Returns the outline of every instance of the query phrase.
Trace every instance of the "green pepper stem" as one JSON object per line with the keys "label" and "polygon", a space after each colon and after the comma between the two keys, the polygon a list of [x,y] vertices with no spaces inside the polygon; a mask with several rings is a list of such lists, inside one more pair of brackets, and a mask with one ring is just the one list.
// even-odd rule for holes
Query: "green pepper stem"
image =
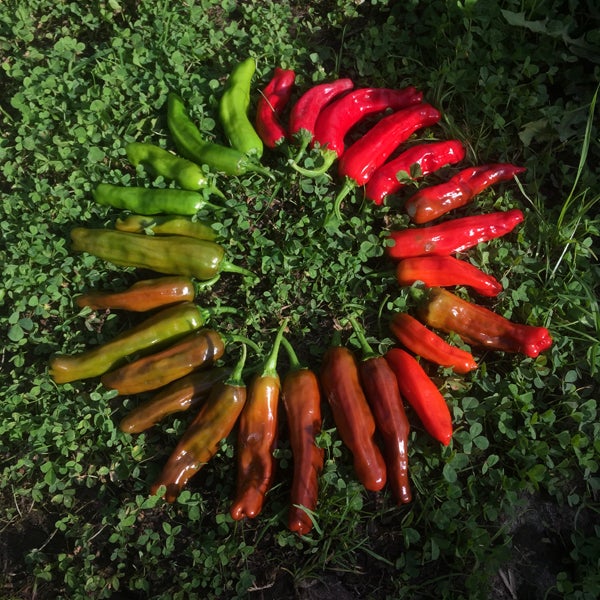
{"label": "green pepper stem", "polygon": [[298,134],[295,138],[300,140],[300,144],[296,155],[292,160],[292,164],[298,164],[305,152],[312,139],[312,134],[307,130],[303,129],[298,132]]}
{"label": "green pepper stem", "polygon": [[290,370],[298,370],[302,368],[301,364],[291,344],[286,338],[282,336],[281,342],[285,349],[290,363]]}
{"label": "green pepper stem", "polygon": [[253,163],[248,163],[245,167],[245,171],[255,172],[263,175],[275,181],[276,179],[273,173],[267,168],[257,164]]}
{"label": "green pepper stem", "polygon": [[337,153],[333,151],[325,150],[321,152],[321,154],[323,161],[322,165],[314,169],[307,169],[300,166],[294,161],[288,161],[291,167],[301,174],[307,177],[316,177],[326,173],[337,158]]}
{"label": "green pepper stem", "polygon": [[238,387],[246,387],[242,377],[247,355],[247,349],[245,344],[242,344],[242,349],[240,358],[236,364],[230,376],[226,382],[225,381],[226,385]]}
{"label": "green pepper stem", "polygon": [[[209,194],[210,195],[214,195],[224,200],[227,199],[225,195],[221,190],[214,186],[209,186],[205,188]],[[215,206],[217,205],[208,204],[212,207],[211,208],[219,209],[223,209],[223,207]]]}
{"label": "green pepper stem", "polygon": [[254,279],[258,282],[260,279],[257,275],[252,272],[225,259],[221,263],[219,270],[221,272],[236,273],[241,274]]}
{"label": "green pepper stem", "polygon": [[224,339],[228,342],[239,342],[246,345],[251,347],[254,351],[260,354],[261,350],[257,344],[253,341],[245,336],[238,334],[223,334]]}
{"label": "green pepper stem", "polygon": [[340,208],[343,201],[348,194],[356,187],[356,183],[350,178],[346,178],[343,187],[341,188],[334,201],[334,213],[337,218],[341,220],[341,213]]}
{"label": "green pepper stem", "polygon": [[285,318],[281,324],[274,341],[272,350],[266,360],[262,374],[263,377],[277,377],[277,363],[281,342],[283,337],[283,333],[288,324],[289,318]]}
{"label": "green pepper stem", "polygon": [[377,354],[370,345],[367,340],[365,336],[363,328],[360,326],[355,317],[351,316],[350,315],[349,320],[358,339],[363,353],[363,359],[371,358],[377,356]]}

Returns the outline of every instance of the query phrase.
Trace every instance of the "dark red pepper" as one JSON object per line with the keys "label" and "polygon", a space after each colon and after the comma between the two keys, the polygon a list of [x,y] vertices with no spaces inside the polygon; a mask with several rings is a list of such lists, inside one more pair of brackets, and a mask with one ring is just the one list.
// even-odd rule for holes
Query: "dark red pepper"
{"label": "dark red pepper", "polygon": [[255,126],[257,132],[266,146],[273,149],[285,141],[287,137],[287,131],[281,120],[281,115],[290,99],[295,79],[295,71],[282,69],[277,67],[274,72],[274,76],[267,85],[258,99]]}
{"label": "dark red pepper", "polygon": [[422,188],[411,197],[406,200],[404,207],[413,222],[420,224],[429,222],[459,207],[466,205],[477,195],[489,187],[500,182],[509,180],[527,169],[507,163],[493,163],[464,169],[447,181],[433,186]]}
{"label": "dark red pepper", "polygon": [[314,169],[304,169],[295,164],[291,165],[304,175],[315,176],[326,172],[336,159],[343,155],[345,147],[345,138],[348,132],[364,118],[369,115],[382,112],[389,109],[396,110],[422,102],[423,94],[410,86],[402,89],[374,88],[361,88],[353,91],[335,100],[322,110],[317,119],[313,141],[313,145],[318,144],[322,160],[322,165]]}
{"label": "dark red pepper", "polygon": [[495,297],[503,290],[502,286],[496,279],[465,260],[459,259],[452,256],[420,256],[402,259],[396,266],[396,279],[401,286],[410,286],[419,280],[429,287],[450,287],[460,285],[469,287],[481,295],[488,297]]}
{"label": "dark red pepper", "polygon": [[507,211],[457,218],[440,224],[426,227],[410,228],[390,232],[389,237],[393,244],[386,247],[386,251],[391,258],[399,260],[417,256],[434,255],[450,255],[464,251],[478,244],[507,234],[513,230],[525,217],[520,209],[512,209]]}
{"label": "dark red pepper", "polygon": [[451,367],[456,373],[465,374],[478,367],[471,353],[449,344],[442,338],[424,325],[418,320],[407,313],[398,312],[391,318],[390,327],[393,334],[405,348],[424,359],[444,367]]}
{"label": "dark red pepper", "polygon": [[395,158],[379,167],[366,184],[365,195],[377,205],[381,205],[389,195],[395,193],[406,184],[397,177],[402,171],[412,178],[411,169],[417,165],[419,172],[416,178],[424,176],[438,170],[447,165],[459,162],[465,157],[465,151],[463,145],[457,140],[421,143],[406,150]]}
{"label": "dark red pepper", "polygon": [[469,344],[507,352],[522,353],[529,357],[534,358],[553,344],[550,332],[544,327],[517,324],[489,309],[462,299],[445,289],[437,287],[427,289],[425,301],[419,306],[419,316],[430,327],[449,333],[455,333],[464,341]]}

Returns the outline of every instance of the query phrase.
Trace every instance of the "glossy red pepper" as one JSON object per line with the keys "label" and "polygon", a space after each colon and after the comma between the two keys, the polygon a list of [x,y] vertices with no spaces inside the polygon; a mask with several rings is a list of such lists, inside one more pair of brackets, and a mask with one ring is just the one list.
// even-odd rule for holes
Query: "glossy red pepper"
{"label": "glossy red pepper", "polygon": [[255,123],[255,127],[265,146],[274,149],[287,139],[287,131],[281,120],[281,115],[290,99],[295,79],[295,71],[283,69],[276,67],[272,78],[262,92],[258,99]]}
{"label": "glossy red pepper", "polygon": [[151,487],[151,494],[156,494],[162,485],[166,488],[164,498],[169,502],[174,502],[190,478],[206,465],[217,452],[221,441],[229,436],[241,412],[246,400],[246,387],[242,379],[242,374],[246,356],[246,349],[243,345],[242,356],[228,379],[213,386],[207,400],[186,430],[168,459],[161,472]]}
{"label": "glossy red pepper", "polygon": [[339,207],[345,196],[355,187],[365,185],[377,169],[382,166],[391,154],[416,131],[435,124],[440,120],[441,116],[440,112],[430,104],[420,103],[396,111],[380,120],[360,138],[346,149],[340,159],[338,166],[338,174],[344,181],[344,185],[334,202],[334,214],[339,215]]}
{"label": "glossy red pepper", "polygon": [[429,287],[450,287],[461,285],[469,287],[482,296],[495,297],[503,290],[502,286],[496,279],[465,260],[459,259],[452,256],[436,256],[432,255],[406,258],[398,262],[396,269],[396,278],[398,283],[403,286],[410,286],[419,280]]}
{"label": "glossy red pepper", "polygon": [[396,110],[422,102],[423,94],[410,86],[399,90],[384,88],[361,88],[353,91],[335,100],[322,110],[317,119],[313,144],[318,144],[322,160],[322,165],[314,169],[306,169],[293,165],[298,171],[307,176],[315,176],[326,172],[336,159],[344,153],[346,136],[350,130],[368,115],[379,113],[389,109]]}
{"label": "glossy red pepper", "polygon": [[419,316],[429,326],[442,331],[456,334],[468,344],[515,353],[522,353],[533,359],[552,345],[551,333],[544,327],[518,324],[485,307],[469,302],[442,288],[434,287],[427,290],[424,302],[419,305]]}
{"label": "glossy red pepper", "polygon": [[396,501],[401,504],[406,504],[412,500],[412,496],[408,474],[408,441],[410,430],[410,425],[403,404],[396,376],[384,356],[375,353],[367,341],[361,329],[353,318],[352,323],[361,344],[363,356],[358,365],[361,384],[374,416],[377,428],[382,435],[385,453],[387,477]]}
{"label": "glossy red pepper", "polygon": [[415,358],[400,348],[391,348],[385,355],[386,360],[396,375],[401,395],[414,410],[421,421],[426,431],[435,439],[444,445],[449,445],[453,433],[452,418],[447,404],[442,394],[423,368]]}
{"label": "glossy red pepper", "polygon": [[444,140],[444,141],[421,143],[409,148],[396,157],[378,168],[367,183],[365,189],[365,195],[377,205],[381,205],[389,195],[394,194],[406,184],[397,177],[402,171],[412,178],[411,170],[418,166],[418,174],[414,178],[420,178],[438,170],[445,166],[459,162],[465,157],[465,151],[463,145],[457,140]]}
{"label": "glossy red pepper", "polygon": [[325,396],[331,408],[335,423],[342,441],[352,453],[354,461],[354,468],[359,481],[370,491],[380,491],[385,485],[387,476],[385,462],[380,450],[375,441],[375,421],[360,383],[357,361],[352,351],[344,346],[333,345],[325,352],[320,375],[320,382]]}
{"label": "glossy red pepper", "polygon": [[290,506],[288,514],[288,529],[304,536],[312,529],[313,523],[308,513],[316,509],[318,501],[319,477],[323,467],[324,451],[317,444],[316,439],[321,431],[322,420],[321,413],[321,393],[317,376],[312,370],[301,366],[293,349],[284,337],[283,341],[290,360],[290,368],[283,380],[281,396],[286,414],[288,432],[293,459],[293,476],[290,497]]}
{"label": "glossy red pepper", "polygon": [[527,169],[507,163],[495,163],[466,168],[455,175],[446,182],[423,188],[406,200],[404,207],[413,222],[420,224],[429,222],[455,209],[467,204],[477,195],[492,185],[509,180]]}
{"label": "glossy red pepper", "polygon": [[390,327],[393,334],[404,347],[424,359],[444,367],[451,367],[456,373],[465,374],[478,367],[472,354],[448,343],[442,338],[424,325],[418,320],[407,313],[398,312],[391,318]]}
{"label": "glossy red pepper", "polygon": [[240,520],[245,517],[254,518],[261,512],[265,496],[272,484],[275,467],[275,461],[273,453],[276,444],[278,424],[278,406],[281,384],[277,369],[278,352],[284,328],[287,323],[287,319],[281,326],[261,373],[255,376],[248,387],[247,400],[240,416],[237,440],[237,475],[236,494],[230,510],[231,517],[235,520]]}
{"label": "glossy red pepper", "polygon": [[524,218],[523,212],[518,209],[512,209],[507,211],[464,217],[453,219],[440,224],[426,227],[410,228],[390,232],[389,237],[394,244],[386,247],[386,251],[391,258],[399,260],[417,256],[434,255],[449,255],[462,252],[480,243],[506,235],[514,229]]}

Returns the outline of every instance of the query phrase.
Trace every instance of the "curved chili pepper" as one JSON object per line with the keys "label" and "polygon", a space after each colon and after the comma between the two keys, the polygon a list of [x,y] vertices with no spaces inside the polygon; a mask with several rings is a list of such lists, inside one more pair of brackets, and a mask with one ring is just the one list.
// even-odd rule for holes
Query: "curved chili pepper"
{"label": "curved chili pepper", "polygon": [[350,78],[341,78],[333,81],[315,85],[308,89],[296,102],[291,109],[288,122],[288,136],[291,141],[299,142],[300,146],[299,151],[294,160],[297,163],[307,147],[314,140],[316,120],[325,106],[343,93],[352,89],[355,85]]}
{"label": "curved chili pepper", "polygon": [[74,301],[80,308],[88,307],[94,310],[117,309],[138,312],[143,312],[185,301],[192,301],[195,297],[195,288],[191,279],[181,276],[167,276],[158,278],[138,281],[125,290],[117,292],[107,291],[93,291],[77,296]]}
{"label": "curved chili pepper", "polygon": [[271,177],[269,171],[262,166],[251,160],[249,156],[234,148],[205,140],[196,125],[191,119],[181,98],[176,94],[171,92],[168,96],[167,125],[179,153],[190,160],[200,165],[206,165],[211,169],[232,176],[239,176],[251,172],[258,172]]}
{"label": "curved chili pepper", "polygon": [[224,92],[219,103],[219,114],[221,123],[231,146],[244,154],[254,156],[259,160],[263,153],[263,142],[248,117],[248,111],[250,103],[251,82],[256,69],[256,62],[253,57],[249,57],[234,67],[227,81]]}
{"label": "curved chili pepper", "polygon": [[176,155],[154,144],[133,142],[125,146],[126,154],[130,163],[135,167],[141,164],[145,166],[156,176],[161,176],[166,179],[175,181],[180,187],[186,190],[194,191],[205,189],[209,192],[223,197],[222,193],[217,189],[209,185],[209,181],[207,176],[199,165],[182,157]]}
{"label": "curved chili pepper", "polygon": [[526,171],[526,168],[504,163],[495,163],[466,168],[455,175],[448,181],[433,186],[422,188],[406,200],[404,207],[413,222],[419,224],[427,223],[455,209],[466,205],[477,195],[494,184],[512,179],[516,175]]}
{"label": "curved chili pepper", "polygon": [[347,133],[364,118],[369,115],[382,112],[388,109],[397,110],[422,102],[423,94],[410,86],[399,90],[384,88],[361,88],[353,91],[333,101],[324,108],[319,115],[316,122],[313,144],[319,144],[319,150],[322,160],[322,165],[315,169],[305,169],[295,164],[291,165],[301,173],[307,176],[315,176],[326,172],[336,159],[343,155],[345,147],[344,142]]}
{"label": "curved chili pepper", "polygon": [[151,316],[138,325],[124,332],[113,340],[102,345],[77,355],[57,355],[50,360],[50,375],[56,383],[65,383],[98,376],[118,366],[128,357],[140,353],[147,353],[157,348],[166,346],[182,336],[201,327],[210,313],[191,302],[182,302],[170,307],[165,308]]}
{"label": "curved chili pepper", "polygon": [[398,283],[403,286],[410,286],[417,281],[422,281],[427,287],[450,287],[458,285],[463,285],[469,287],[482,296],[495,297],[503,290],[502,285],[492,276],[485,273],[467,261],[450,256],[418,256],[402,259],[396,266],[396,278]]}
{"label": "curved chili pepper", "polygon": [[320,377],[321,386],[331,408],[334,420],[341,439],[353,454],[355,472],[359,480],[368,491],[380,491],[386,484],[386,468],[384,459],[374,439],[376,425],[360,382],[357,362],[352,351],[344,346],[333,345],[325,352]]}
{"label": "curved chili pepper", "polygon": [[133,409],[121,420],[119,427],[122,432],[133,434],[145,431],[158,423],[166,417],[174,413],[186,411],[196,406],[207,397],[214,385],[230,375],[231,369],[224,367],[213,367],[194,372],[171,383],[159,391],[150,399],[141,403]]}
{"label": "curved chili pepper", "polygon": [[142,357],[101,376],[101,383],[108,389],[116,390],[119,395],[135,394],[157,389],[187,375],[199,367],[211,365],[223,355],[225,348],[225,342],[217,331],[210,329],[202,329],[195,331],[174,343],[165,349],[147,356]]}
{"label": "curved chili pepper", "polygon": [[220,209],[206,200],[203,195],[197,192],[173,188],[149,188],[134,186],[122,186],[105,183],[100,183],[93,192],[94,201],[101,205],[129,211],[146,215],[164,214],[187,215],[194,215],[203,208]]}
{"label": "curved chili pepper", "polygon": [[286,128],[281,121],[281,115],[290,99],[295,79],[295,72],[277,67],[272,78],[262,92],[257,103],[255,126],[257,132],[266,146],[273,149],[282,144],[288,136]]}
{"label": "curved chili pepper", "polygon": [[316,444],[316,438],[321,431],[322,420],[320,403],[321,399],[318,377],[311,369],[301,366],[293,349],[284,337],[282,341],[289,356],[290,368],[283,380],[281,395],[287,418],[288,431],[294,464],[288,516],[288,529],[301,535],[307,534],[314,526],[308,512],[315,510],[318,502],[318,480],[323,467],[324,451]]}
{"label": "curved chili pepper", "polygon": [[[398,174],[403,172],[413,179],[425,176],[440,169],[445,166],[459,162],[465,157],[465,151],[463,145],[457,140],[443,140],[445,141],[431,142],[418,144],[404,151],[395,158],[378,168],[367,183],[365,189],[365,195],[377,205],[381,205],[389,195],[394,194],[406,184],[398,178]],[[413,177],[412,170],[415,166],[418,167],[418,174]]]}
{"label": "curved chili pepper", "polygon": [[400,392],[402,396],[414,410],[421,421],[426,431],[435,439],[444,445],[449,445],[453,433],[452,418],[447,404],[442,394],[417,360],[412,356],[400,348],[391,348],[385,355],[386,360],[392,369],[396,376]]}
{"label": "curved chili pepper", "polygon": [[280,344],[287,321],[285,319],[279,330],[261,373],[253,378],[248,388],[247,399],[240,416],[237,443],[237,476],[236,495],[230,510],[231,517],[235,520],[240,520],[245,517],[254,518],[261,512],[265,495],[272,485],[275,463],[273,452],[276,442],[278,423],[278,404],[281,386],[280,378],[277,371],[277,363]]}
{"label": "curved chili pepper", "polygon": [[429,326],[442,331],[456,334],[466,343],[491,349],[524,354],[533,359],[552,345],[551,333],[546,328],[515,323],[493,311],[482,306],[469,302],[442,288],[435,287],[427,289],[425,301],[419,306],[419,316]]}
{"label": "curved chili pepper", "polygon": [[523,212],[518,209],[512,209],[507,211],[458,218],[436,225],[420,228],[411,228],[390,232],[389,238],[394,244],[386,247],[387,254],[394,259],[404,259],[417,256],[436,255],[447,255],[462,252],[480,243],[509,234],[524,218]]}
{"label": "curved chili pepper", "polygon": [[220,442],[230,434],[242,410],[246,400],[246,387],[242,379],[243,368],[246,357],[246,347],[242,346],[242,356],[228,379],[217,383],[213,386],[207,400],[186,430],[168,459],[161,472],[151,487],[151,494],[156,494],[161,486],[166,486],[164,497],[167,502],[173,503],[190,478],[198,472],[218,451]]}
{"label": "curved chili pepper", "polygon": [[396,376],[384,357],[374,352],[355,319],[351,317],[351,322],[362,348],[363,356],[358,366],[361,384],[374,416],[376,425],[382,436],[384,445],[388,480],[395,498],[399,504],[410,503],[412,496],[408,474],[408,439],[410,431],[410,425],[404,409]]}
{"label": "curved chili pepper", "polygon": [[438,122],[441,117],[440,112],[429,104],[423,103],[401,109],[383,118],[346,150],[340,158],[338,166],[338,175],[344,179],[344,185],[338,194],[334,202],[334,213],[339,217],[339,208],[346,195],[355,187],[365,185],[377,169],[382,166],[395,149],[408,139],[417,130],[433,125]]}
{"label": "curved chili pepper", "polygon": [[137,234],[114,230],[77,227],[71,231],[74,251],[88,253],[117,265],[147,269],[161,273],[195,277],[204,281],[211,279],[221,272],[233,272],[255,277],[252,273],[236,265],[225,259],[225,249],[220,245],[212,241],[180,236],[141,236]]}
{"label": "curved chili pepper", "polygon": [[153,235],[178,235],[200,239],[213,241],[217,239],[217,234],[209,222],[201,221],[194,221],[188,217],[176,215],[151,216],[145,215],[131,214],[123,218],[118,218],[115,223],[115,229],[131,233],[144,233],[149,229]]}
{"label": "curved chili pepper", "polygon": [[393,334],[405,348],[424,359],[444,367],[451,367],[456,373],[465,374],[478,367],[472,354],[455,346],[448,344],[445,340],[425,326],[419,321],[407,313],[398,312],[391,318],[390,327]]}

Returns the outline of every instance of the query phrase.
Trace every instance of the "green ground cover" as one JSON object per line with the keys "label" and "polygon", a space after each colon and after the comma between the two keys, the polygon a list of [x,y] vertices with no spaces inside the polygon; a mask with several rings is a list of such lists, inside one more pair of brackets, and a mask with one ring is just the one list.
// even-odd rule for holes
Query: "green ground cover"
{"label": "green ground cover", "polygon": [[[194,2],[61,2],[6,0],[0,4],[0,188],[2,192],[0,318],[3,345],[0,354],[0,598],[325,598],[573,598],[596,598],[600,589],[598,391],[600,340],[598,241],[600,184],[597,93],[600,76],[600,13],[593,2],[526,1],[406,2],[333,0],[319,3],[209,0]],[[320,442],[326,457],[314,530],[303,539],[285,529],[292,457],[283,422],[277,456],[279,474],[260,518],[236,524],[227,514],[235,485],[234,439],[224,441],[218,454],[171,506],[147,492],[189,419],[182,414],[137,437],[121,433],[117,423],[140,398],[116,398],[95,380],[58,386],[47,376],[48,359],[56,352],[76,352],[110,339],[133,323],[130,315],[77,310],[72,299],[83,290],[132,284],[137,273],[70,251],[69,232],[74,226],[111,226],[117,213],[93,203],[91,193],[99,182],[149,185],[148,175],[129,166],[123,148],[130,141],[149,141],[173,149],[165,121],[166,94],[173,89],[185,99],[204,134],[223,142],[216,109],[228,72],[249,54],[257,59],[256,91],[267,83],[276,65],[296,70],[297,94],[316,82],[350,76],[359,86],[416,87],[444,114],[441,124],[426,135],[463,141],[469,165],[506,160],[528,168],[518,182],[486,192],[460,215],[519,207],[526,214],[523,226],[509,236],[472,249],[468,258],[500,279],[507,289],[490,306],[513,320],[549,327],[555,340],[551,349],[536,359],[491,352],[478,352],[479,370],[464,378],[441,369],[433,374],[451,407],[457,432],[448,448],[431,441],[414,418],[410,452],[413,503],[398,508],[388,491],[368,494],[357,482],[327,409]],[[384,350],[394,344],[386,325],[392,313],[411,306],[411,295],[394,284],[392,265],[383,255],[382,230],[408,222],[398,206],[375,207],[364,202],[359,189],[343,203],[344,222],[333,233],[321,225],[341,184],[334,174],[311,180],[294,173],[280,153],[266,151],[264,161],[276,177],[218,178],[227,200],[217,229],[232,260],[261,275],[257,286],[238,275],[225,275],[199,295],[202,304],[235,306],[239,311],[219,317],[217,328],[249,337],[265,354],[283,317],[289,317],[289,339],[303,361],[317,370],[335,328],[354,310],[374,347]],[[343,339],[356,348],[356,339],[345,327]]]}

